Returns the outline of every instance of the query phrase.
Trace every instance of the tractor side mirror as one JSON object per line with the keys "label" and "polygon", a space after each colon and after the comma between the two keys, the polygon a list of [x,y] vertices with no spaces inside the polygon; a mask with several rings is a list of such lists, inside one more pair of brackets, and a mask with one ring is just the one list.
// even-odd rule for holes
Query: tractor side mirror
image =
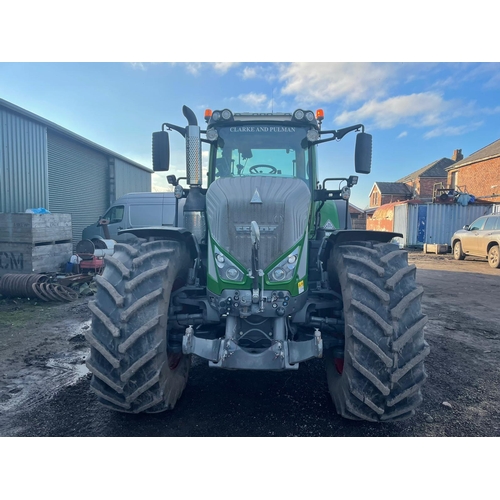
{"label": "tractor side mirror", "polygon": [[170,150],[169,145],[169,137],[168,132],[164,131],[159,132],[154,132],[152,138],[153,169],[155,172],[162,171],[169,171],[169,154]]}
{"label": "tractor side mirror", "polygon": [[371,170],[372,150],[372,135],[363,132],[359,132],[356,137],[355,154],[355,169],[356,173],[365,174],[369,174]]}

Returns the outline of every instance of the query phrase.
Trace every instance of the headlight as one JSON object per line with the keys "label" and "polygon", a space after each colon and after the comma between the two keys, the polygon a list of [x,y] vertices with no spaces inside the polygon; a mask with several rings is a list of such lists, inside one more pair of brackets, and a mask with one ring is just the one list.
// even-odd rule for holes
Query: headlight
{"label": "headlight", "polygon": [[304,117],[304,111],[299,109],[294,112],[293,117],[296,120],[302,120]]}
{"label": "headlight", "polygon": [[349,187],[346,187],[344,186],[341,191],[341,195],[342,199],[347,200],[350,198],[351,191]]}
{"label": "headlight", "polygon": [[286,274],[285,270],[280,267],[276,267],[271,273],[271,275],[274,281],[282,281],[285,279],[286,275]]}
{"label": "headlight", "polygon": [[217,267],[217,271],[220,278],[224,280],[228,280],[238,282],[243,282],[245,277],[243,272],[232,263],[229,258],[225,257],[218,248],[214,246],[214,259]]}
{"label": "headlight", "polygon": [[207,140],[208,140],[212,142],[218,139],[218,133],[216,129],[210,128],[212,129],[208,129],[206,133]]}
{"label": "headlight", "polygon": [[294,274],[295,270],[298,260],[298,256],[300,247],[295,248],[289,255],[276,265],[268,274],[268,278],[270,282],[278,282],[287,281],[291,280]]}
{"label": "headlight", "polygon": [[311,111],[307,111],[305,114],[306,119],[309,121],[313,121],[315,117],[314,113]]}
{"label": "headlight", "polygon": [[225,274],[226,274],[227,279],[228,279],[233,281],[238,280],[239,275],[241,274],[238,269],[234,268],[235,267],[231,267],[227,269]]}
{"label": "headlight", "polygon": [[319,132],[315,129],[311,129],[307,131],[307,137],[308,141],[313,142],[317,141],[319,138]]}
{"label": "headlight", "polygon": [[183,194],[184,194],[182,186],[178,184],[174,189],[174,197],[178,199],[182,198]]}

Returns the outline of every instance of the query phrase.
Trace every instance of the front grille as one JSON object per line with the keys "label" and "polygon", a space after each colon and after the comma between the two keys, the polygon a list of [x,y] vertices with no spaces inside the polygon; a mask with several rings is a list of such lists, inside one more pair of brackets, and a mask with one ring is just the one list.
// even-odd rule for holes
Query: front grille
{"label": "front grille", "polygon": [[[255,220],[262,228],[259,249],[260,267],[265,268],[299,241],[306,231],[309,211],[310,192],[305,182],[299,178],[249,177],[221,178],[212,183],[207,193],[207,213],[210,232],[215,241],[232,255],[248,269],[251,265],[251,248],[250,225]],[[257,189],[262,203],[250,203]]]}

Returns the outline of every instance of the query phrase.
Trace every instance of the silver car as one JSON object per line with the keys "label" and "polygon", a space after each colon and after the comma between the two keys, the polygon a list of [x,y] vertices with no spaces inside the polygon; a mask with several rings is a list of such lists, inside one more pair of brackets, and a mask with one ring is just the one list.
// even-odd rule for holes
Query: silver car
{"label": "silver car", "polygon": [[476,220],[470,225],[466,225],[463,229],[456,231],[452,237],[451,243],[455,260],[463,260],[467,255],[487,258],[489,265],[493,268],[500,268],[500,214],[495,214],[481,217]]}

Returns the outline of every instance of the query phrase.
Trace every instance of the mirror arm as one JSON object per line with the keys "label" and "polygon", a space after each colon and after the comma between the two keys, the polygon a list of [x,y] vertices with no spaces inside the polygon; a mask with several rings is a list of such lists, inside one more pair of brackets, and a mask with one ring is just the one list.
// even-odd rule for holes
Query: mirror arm
{"label": "mirror arm", "polygon": [[167,123],[163,123],[162,126],[162,131],[169,130],[174,130],[178,132],[184,137],[185,137],[186,133],[186,129],[172,124]]}
{"label": "mirror arm", "polygon": [[362,133],[363,131],[364,133],[364,125],[360,124],[359,124],[352,126],[336,131],[335,136],[335,138],[340,140],[341,139],[348,133],[352,131],[359,131],[360,128]]}
{"label": "mirror arm", "polygon": [[320,135],[327,134],[333,134],[331,137],[325,139],[321,139],[311,143],[315,145],[322,143],[327,142],[334,140],[340,140],[351,131],[359,131],[361,128],[361,132],[364,132],[364,124],[356,124],[358,125],[351,126],[343,129],[335,130],[324,130],[320,131]]}

